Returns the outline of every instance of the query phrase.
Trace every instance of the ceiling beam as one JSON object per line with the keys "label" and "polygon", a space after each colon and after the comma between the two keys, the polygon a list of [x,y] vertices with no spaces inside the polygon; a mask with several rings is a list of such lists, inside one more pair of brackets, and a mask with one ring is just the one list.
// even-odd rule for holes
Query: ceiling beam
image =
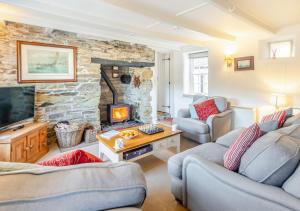
{"label": "ceiling beam", "polygon": [[[155,31],[148,29],[130,25],[122,23],[119,23],[96,17],[90,15],[82,16],[83,14],[74,10],[70,11],[73,16],[69,16],[67,12],[63,14],[60,13],[59,15],[52,11],[50,7],[47,12],[41,11],[37,9],[27,8],[23,6],[14,6],[2,3],[0,3],[0,19],[19,22],[24,23],[46,27],[58,29],[63,30],[79,33],[85,32],[86,34],[103,36],[105,30],[120,30],[120,35],[115,35],[111,32],[106,33],[110,39],[119,39],[132,42],[137,42],[142,39],[138,36],[142,36],[149,39],[153,38],[170,41],[174,41],[179,43],[198,46],[203,47],[204,43],[200,40],[191,38],[187,36],[183,36],[167,33]],[[16,10],[19,13],[15,13]],[[101,24],[102,22],[107,24]],[[166,44],[167,46],[172,44]],[[110,27],[106,26],[109,25]]]}
{"label": "ceiling beam", "polygon": [[207,5],[207,3],[205,2],[200,4],[199,4],[191,8],[189,8],[185,10],[181,11],[177,13],[176,12],[176,16],[181,16],[191,12]]}
{"label": "ceiling beam", "polygon": [[104,0],[104,2],[108,3],[115,6],[140,14],[144,16],[152,18],[158,21],[162,21],[169,24],[182,27],[188,29],[217,38],[222,39],[233,41],[235,40],[235,37],[229,34],[215,29],[204,25],[200,25],[199,23],[196,24],[190,21],[183,19],[182,17],[170,14],[164,11],[162,11],[157,8],[151,8],[148,6],[143,5],[131,0]]}
{"label": "ceiling beam", "polygon": [[252,25],[265,31],[269,33],[276,33],[276,30],[272,27],[254,17],[249,14],[245,12],[236,5],[233,1],[223,0],[206,0],[216,6],[218,8],[240,19],[247,23]]}

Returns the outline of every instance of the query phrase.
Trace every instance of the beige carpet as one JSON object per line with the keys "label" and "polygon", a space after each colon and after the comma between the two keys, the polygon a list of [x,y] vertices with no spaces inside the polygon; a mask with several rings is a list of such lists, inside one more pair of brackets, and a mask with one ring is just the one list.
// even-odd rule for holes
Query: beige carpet
{"label": "beige carpet", "polygon": [[[145,211],[183,211],[187,210],[176,201],[170,191],[170,178],[167,172],[167,161],[170,156],[174,155],[175,149],[173,151],[171,148],[171,151],[165,150],[152,156],[147,157],[136,162],[141,165],[141,166],[145,174],[148,188],[148,194],[145,202],[142,208]],[[188,149],[197,145],[196,143],[183,138],[181,140],[181,151]]]}
{"label": "beige carpet", "polygon": [[[168,150],[164,150],[158,153],[153,156],[149,156],[145,158],[135,161],[140,164],[144,172],[146,178],[148,189],[147,197],[143,206],[143,211],[183,211],[187,210],[176,201],[170,191],[170,178],[167,172],[167,161],[170,156],[174,155],[176,149],[172,149]],[[194,147],[199,144],[183,138],[181,138],[181,151]],[[60,152],[56,144],[53,144],[50,148],[49,153],[40,160],[46,160],[60,153]],[[83,149],[93,154],[98,155],[98,144],[90,146],[83,148]]]}

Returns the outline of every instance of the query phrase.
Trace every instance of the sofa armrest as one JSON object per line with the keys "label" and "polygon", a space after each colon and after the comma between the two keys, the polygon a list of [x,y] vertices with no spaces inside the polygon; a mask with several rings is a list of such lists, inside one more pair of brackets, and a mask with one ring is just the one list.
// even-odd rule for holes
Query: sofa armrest
{"label": "sofa armrest", "polygon": [[0,210],[69,210],[104,210],[108,209],[132,206],[141,206],[146,196],[146,182],[142,170],[138,164],[125,162],[119,163],[93,163],[62,167],[49,167],[5,173],[1,174],[0,179],[1,190],[0,191]]}
{"label": "sofa armrest", "polygon": [[[199,156],[193,155],[186,158],[183,165],[183,201],[186,206],[192,210],[196,205],[198,210],[218,210],[221,206],[223,210],[300,210],[300,200],[287,193],[282,189],[277,187],[264,184],[253,181],[235,172],[228,170],[224,167],[207,160]],[[213,199],[209,197],[214,197]]]}
{"label": "sofa armrest", "polygon": [[217,138],[227,133],[231,130],[232,124],[232,110],[227,110],[221,113],[209,116],[206,122],[208,124],[210,131],[211,140],[212,142],[216,141]]}
{"label": "sofa armrest", "polygon": [[191,116],[189,109],[179,109],[177,113],[177,117],[186,118],[190,118]]}

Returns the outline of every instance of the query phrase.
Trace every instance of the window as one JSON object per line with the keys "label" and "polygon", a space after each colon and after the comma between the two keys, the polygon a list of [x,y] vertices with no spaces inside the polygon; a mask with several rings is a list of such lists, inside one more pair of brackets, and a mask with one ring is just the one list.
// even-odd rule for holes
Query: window
{"label": "window", "polygon": [[188,54],[188,70],[189,76],[188,85],[189,83],[188,89],[188,93],[191,94],[202,94],[207,95],[208,93],[208,53],[206,50],[205,52],[201,52],[191,53]]}
{"label": "window", "polygon": [[292,57],[293,55],[293,42],[292,40],[288,40],[286,41],[282,41],[270,42],[269,45],[269,54],[270,58],[283,58]]}

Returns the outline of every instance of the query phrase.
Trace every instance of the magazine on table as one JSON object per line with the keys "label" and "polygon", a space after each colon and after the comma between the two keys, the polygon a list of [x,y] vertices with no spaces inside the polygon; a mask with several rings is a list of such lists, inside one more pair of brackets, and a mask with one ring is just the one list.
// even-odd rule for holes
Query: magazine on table
{"label": "magazine on table", "polygon": [[115,130],[111,130],[109,131],[104,133],[100,135],[100,137],[106,139],[110,139],[118,135],[119,135],[120,132]]}

